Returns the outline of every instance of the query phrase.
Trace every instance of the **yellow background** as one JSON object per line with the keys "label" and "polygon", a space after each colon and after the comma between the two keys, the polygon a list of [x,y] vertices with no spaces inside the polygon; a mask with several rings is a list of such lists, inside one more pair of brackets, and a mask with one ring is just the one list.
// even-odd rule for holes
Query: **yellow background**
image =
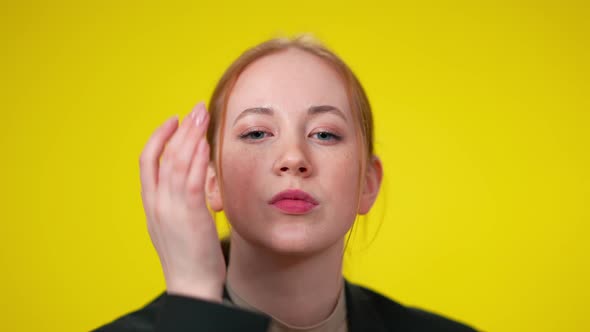
{"label": "yellow background", "polygon": [[[377,207],[360,226],[346,262],[346,275],[353,281],[367,285],[403,303],[429,309],[489,331],[590,331],[589,251],[590,192],[589,13],[587,2],[415,2],[411,3],[319,1],[191,1],[180,2],[108,1],[87,2],[43,1],[1,2],[0,13],[2,195],[0,327],[5,331],[87,331],[145,304],[165,288],[160,266],[147,234],[140,194],[138,157],[151,132],[171,114],[185,115],[200,100],[208,100],[215,83],[230,62],[246,48],[276,35],[311,32],[344,58],[363,82],[375,111],[377,150],[385,165],[385,185]],[[365,248],[378,228],[376,239]]]}

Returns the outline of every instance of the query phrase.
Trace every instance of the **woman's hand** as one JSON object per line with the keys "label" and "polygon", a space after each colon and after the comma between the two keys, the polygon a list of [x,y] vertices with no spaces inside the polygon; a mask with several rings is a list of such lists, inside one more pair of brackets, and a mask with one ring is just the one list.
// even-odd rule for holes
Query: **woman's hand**
{"label": "woman's hand", "polygon": [[163,269],[168,293],[195,297],[220,302],[226,273],[224,260],[214,221],[207,207],[204,187],[207,168],[209,161],[209,147],[206,137],[209,116],[203,103],[199,103],[185,119],[179,127],[177,117],[169,119],[155,131],[147,143],[140,157],[141,191],[148,229],[152,242],[158,254]]}

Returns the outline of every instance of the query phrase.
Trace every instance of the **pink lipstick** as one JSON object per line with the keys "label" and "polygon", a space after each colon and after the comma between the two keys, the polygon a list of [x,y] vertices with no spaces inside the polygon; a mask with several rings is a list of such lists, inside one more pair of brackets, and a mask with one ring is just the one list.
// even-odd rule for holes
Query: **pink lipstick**
{"label": "pink lipstick", "polygon": [[272,198],[269,203],[277,208],[283,212],[289,214],[304,214],[310,211],[319,204],[312,196],[303,191],[299,190],[289,189],[291,190],[286,190],[279,193]]}

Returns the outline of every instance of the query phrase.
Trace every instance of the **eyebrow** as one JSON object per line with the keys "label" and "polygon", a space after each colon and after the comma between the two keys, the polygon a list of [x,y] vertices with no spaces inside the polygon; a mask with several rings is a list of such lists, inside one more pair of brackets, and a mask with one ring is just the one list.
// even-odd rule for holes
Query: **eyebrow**
{"label": "eyebrow", "polygon": [[[331,105],[321,105],[317,106],[312,106],[307,110],[308,116],[313,116],[321,114],[328,113],[334,114],[340,117],[346,122],[346,118],[343,112],[336,107]],[[238,121],[238,120],[250,114],[261,114],[271,116],[273,116],[275,112],[273,108],[267,107],[251,107],[253,108],[248,108],[241,112],[241,113],[234,121],[234,126]]]}

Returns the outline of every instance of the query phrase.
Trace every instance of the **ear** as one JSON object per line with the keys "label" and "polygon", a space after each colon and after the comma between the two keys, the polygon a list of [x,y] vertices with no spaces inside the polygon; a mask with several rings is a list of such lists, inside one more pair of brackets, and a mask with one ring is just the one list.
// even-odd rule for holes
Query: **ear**
{"label": "ear", "polygon": [[205,185],[206,196],[208,201],[209,205],[213,211],[218,212],[223,211],[223,205],[221,196],[220,185],[215,166],[213,162],[210,162],[207,171]]}
{"label": "ear", "polygon": [[372,157],[366,168],[365,175],[362,185],[363,185],[363,189],[361,193],[360,202],[359,206],[358,213],[362,215],[367,214],[376,200],[379,192],[382,180],[383,172],[382,166],[381,162],[378,157],[372,155]]}

